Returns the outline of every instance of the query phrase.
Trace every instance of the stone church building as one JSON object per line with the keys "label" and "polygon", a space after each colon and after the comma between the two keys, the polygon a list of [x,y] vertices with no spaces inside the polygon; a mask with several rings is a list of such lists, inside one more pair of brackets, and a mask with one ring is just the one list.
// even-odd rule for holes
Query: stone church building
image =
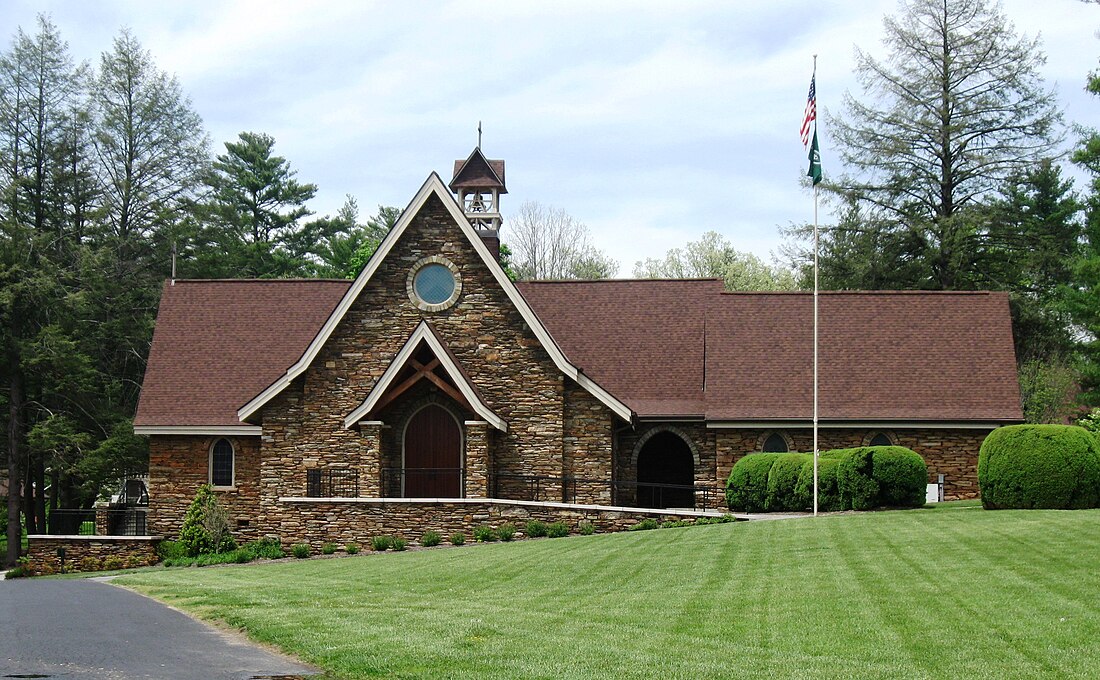
{"label": "stone church building", "polygon": [[[349,541],[376,532],[454,531],[493,517],[534,517],[553,510],[604,519],[620,507],[721,509],[723,484],[738,457],[753,451],[810,451],[812,402],[812,295],[805,293],[729,293],[719,280],[510,281],[498,261],[501,196],[506,193],[504,164],[475,151],[457,164],[449,186],[432,173],[355,280],[174,280],[165,284],[134,431],[150,437],[149,529],[174,536],[199,484],[213,484],[242,539],[277,534],[285,541]],[[927,460],[932,482],[944,475],[946,498],[974,497],[978,447],[992,428],[1022,420],[1008,305],[1005,294],[981,292],[825,292],[820,297],[820,397],[821,449],[890,442],[911,448]]]}

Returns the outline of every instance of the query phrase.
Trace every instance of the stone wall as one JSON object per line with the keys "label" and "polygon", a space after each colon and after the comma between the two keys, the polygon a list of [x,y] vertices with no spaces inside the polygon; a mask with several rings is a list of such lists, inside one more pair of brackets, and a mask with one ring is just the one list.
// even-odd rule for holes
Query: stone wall
{"label": "stone wall", "polygon": [[[209,482],[209,452],[214,442],[221,437],[209,436],[175,436],[155,435],[150,438],[148,531],[173,539],[178,536],[186,511],[200,486]],[[234,488],[216,489],[216,494],[228,513],[237,541],[256,539],[264,534],[260,526],[260,449],[258,437],[225,437],[233,444],[235,453]]]}
{"label": "stone wall", "polygon": [[479,501],[433,502],[364,500],[352,501],[300,499],[283,499],[285,521],[280,536],[285,548],[296,543],[307,543],[316,551],[325,543],[345,544],[351,542],[366,546],[374,536],[385,535],[399,536],[411,541],[419,541],[425,531],[436,531],[445,538],[457,532],[464,533],[467,541],[473,541],[472,531],[484,524],[496,528],[502,523],[512,523],[522,535],[527,521],[564,522],[572,533],[578,533],[581,522],[591,522],[597,532],[623,531],[646,517],[663,521],[705,516],[701,513],[682,511],[643,511],[624,508],[569,506],[562,504],[515,501]]}
{"label": "stone wall", "polygon": [[157,563],[156,547],[161,539],[157,537],[61,536],[36,535],[28,537],[28,566],[37,575],[61,573],[62,564],[57,550],[64,547],[66,553],[64,568],[65,573],[96,571],[110,569],[149,566]]}
{"label": "stone wall", "polygon": [[[940,473],[945,475],[944,500],[972,499],[980,496],[977,481],[977,460],[980,447],[990,430],[959,429],[898,429],[885,431],[897,445],[908,447],[923,457],[928,467],[930,484],[936,482]],[[716,429],[717,480],[723,487],[734,464],[745,454],[760,450],[764,439],[769,433],[778,430],[748,429]],[[874,434],[884,430],[848,428],[821,428],[819,432],[819,451],[867,445]],[[789,429],[781,431],[790,441],[792,451],[812,451],[812,429]]]}
{"label": "stone wall", "polygon": [[570,502],[596,504],[608,504],[613,503],[610,482],[613,478],[613,432],[616,420],[611,410],[573,381],[569,380],[565,384],[563,422],[563,457],[562,476],[597,481],[576,483],[563,500]]}

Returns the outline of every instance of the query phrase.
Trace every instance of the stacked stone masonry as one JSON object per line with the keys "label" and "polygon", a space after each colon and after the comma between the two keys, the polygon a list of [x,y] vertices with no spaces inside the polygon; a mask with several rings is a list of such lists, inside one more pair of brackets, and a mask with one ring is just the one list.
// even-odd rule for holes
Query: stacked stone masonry
{"label": "stacked stone masonry", "polygon": [[33,536],[28,539],[28,567],[37,575],[62,573],[62,560],[58,553],[59,548],[65,550],[64,569],[65,573],[99,571],[107,569],[130,568],[154,565],[158,560],[156,549],[159,539],[152,537],[79,537]]}

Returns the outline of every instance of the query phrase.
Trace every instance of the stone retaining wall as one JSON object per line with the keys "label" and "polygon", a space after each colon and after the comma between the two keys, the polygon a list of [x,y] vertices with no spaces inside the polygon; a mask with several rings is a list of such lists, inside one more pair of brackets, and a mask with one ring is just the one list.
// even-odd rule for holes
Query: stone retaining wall
{"label": "stone retaining wall", "polygon": [[581,522],[591,522],[597,532],[621,531],[648,517],[661,521],[720,515],[715,512],[648,510],[607,506],[477,499],[430,502],[400,499],[325,499],[281,498],[279,502],[285,509],[279,537],[284,546],[307,542],[315,551],[325,543],[369,545],[372,537],[382,535],[400,536],[410,541],[419,541],[424,532],[433,530],[445,537],[460,531],[472,542],[472,529],[485,525],[495,527],[505,523],[514,524],[521,535],[528,520],[540,520],[547,523],[565,522],[572,533],[578,533]]}
{"label": "stone retaining wall", "polygon": [[[37,575],[61,573],[62,567],[58,549],[64,547],[66,554],[64,568],[65,573],[97,571],[118,568],[129,568],[154,565],[158,562],[156,547],[161,538],[154,536],[133,537],[129,536],[72,536],[30,535],[28,539],[28,566]],[[117,566],[108,563],[118,560]]]}

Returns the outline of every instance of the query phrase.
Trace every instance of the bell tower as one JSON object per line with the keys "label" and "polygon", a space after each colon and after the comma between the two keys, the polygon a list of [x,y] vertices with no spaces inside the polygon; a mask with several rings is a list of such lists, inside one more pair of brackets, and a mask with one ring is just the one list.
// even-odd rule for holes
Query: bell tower
{"label": "bell tower", "polygon": [[507,193],[505,182],[505,162],[501,160],[491,160],[486,158],[478,145],[466,160],[459,159],[454,162],[454,177],[449,184],[449,188],[456,196],[467,218],[484,240],[498,238],[498,231],[501,225],[500,196]]}

